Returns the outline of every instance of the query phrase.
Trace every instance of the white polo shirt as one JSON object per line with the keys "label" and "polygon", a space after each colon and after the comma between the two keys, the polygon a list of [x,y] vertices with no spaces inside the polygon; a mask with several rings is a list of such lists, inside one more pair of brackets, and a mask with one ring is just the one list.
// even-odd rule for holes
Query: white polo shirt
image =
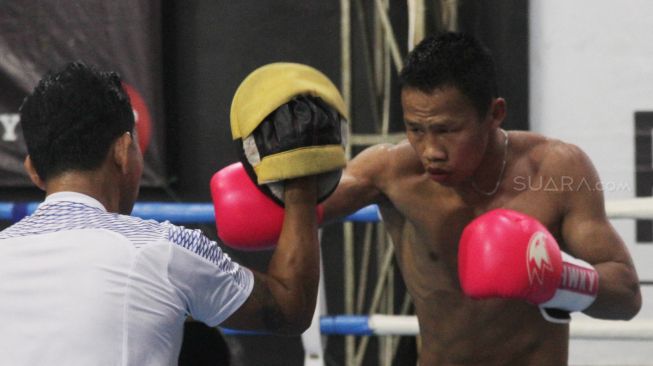
{"label": "white polo shirt", "polygon": [[49,195],[34,213],[0,233],[0,365],[22,366],[55,365],[79,366],[100,365],[177,365],[184,323],[187,314],[211,326],[218,325],[242,305],[252,291],[253,275],[249,270],[233,262],[216,243],[205,237],[200,231],[108,212],[99,202],[88,196],[69,191]]}

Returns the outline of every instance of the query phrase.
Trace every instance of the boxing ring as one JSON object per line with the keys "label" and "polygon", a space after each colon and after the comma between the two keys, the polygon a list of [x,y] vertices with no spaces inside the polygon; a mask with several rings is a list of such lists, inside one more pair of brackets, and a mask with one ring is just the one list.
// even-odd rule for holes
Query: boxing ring
{"label": "boxing ring", "polygon": [[[355,358],[357,364],[361,364],[366,349],[368,336],[386,336],[395,337],[394,345],[390,349],[396,353],[398,336],[415,336],[419,334],[419,326],[415,316],[405,314],[409,307],[409,300],[403,302],[399,316],[376,313],[380,300],[381,286],[377,283],[368,315],[358,315],[344,314],[332,315],[327,313],[323,280],[324,276],[321,276],[318,304],[311,327],[302,336],[306,357],[305,365],[324,365],[323,354],[325,347],[325,336],[358,336],[363,337]],[[592,319],[574,319],[570,326],[571,339],[641,341],[653,341],[653,320],[611,321]],[[160,221],[167,220],[176,224],[215,224],[213,204],[209,203],[138,202],[134,207],[133,216]],[[606,201],[606,211],[610,219],[653,219],[653,197]],[[37,202],[18,203],[10,202],[0,202],[0,220],[13,222],[33,212],[39,206]],[[377,207],[373,205],[364,208],[343,219],[347,223],[381,223]],[[388,246],[381,257],[380,272],[388,272],[393,256],[392,246]],[[227,335],[261,334],[254,332],[244,332],[227,329],[221,329]],[[362,246],[369,247],[371,243],[366,239]],[[650,281],[645,281],[642,285],[651,285]],[[393,352],[389,352],[388,357],[393,357]],[[367,271],[367,265],[363,264],[363,269]]]}

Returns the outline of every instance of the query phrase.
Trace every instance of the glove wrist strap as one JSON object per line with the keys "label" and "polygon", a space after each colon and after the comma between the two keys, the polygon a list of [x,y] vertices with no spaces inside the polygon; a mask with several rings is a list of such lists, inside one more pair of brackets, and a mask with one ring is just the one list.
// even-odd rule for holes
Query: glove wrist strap
{"label": "glove wrist strap", "polygon": [[599,277],[597,271],[589,263],[562,252],[563,266],[560,282],[558,288],[551,299],[539,305],[543,316],[546,320],[558,323],[565,323],[569,322],[569,317],[562,314],[558,314],[560,310],[563,313],[578,311],[582,311],[589,307],[594,301],[597,295]]}

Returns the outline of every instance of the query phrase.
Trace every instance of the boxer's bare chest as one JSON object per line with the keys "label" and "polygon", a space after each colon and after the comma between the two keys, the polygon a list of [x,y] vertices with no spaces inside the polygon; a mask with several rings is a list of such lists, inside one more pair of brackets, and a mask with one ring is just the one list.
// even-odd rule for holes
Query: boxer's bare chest
{"label": "boxer's bare chest", "polygon": [[[428,277],[427,287],[450,285],[457,289],[457,258],[458,242],[465,226],[473,219],[483,213],[496,208],[506,208],[518,211],[534,217],[544,224],[563,246],[560,233],[563,210],[563,200],[561,187],[545,183],[557,178],[541,177],[528,170],[516,166],[506,175],[500,191],[491,196],[479,194],[465,197],[448,188],[437,185],[422,174],[399,177],[384,192],[388,198],[388,203],[380,206],[383,219],[397,249],[397,256],[408,280],[414,280],[418,290],[421,277]],[[441,278],[443,283],[438,283],[437,278]],[[433,276],[436,272],[439,276]]]}
{"label": "boxer's bare chest", "polygon": [[537,143],[530,140],[526,143],[514,144],[500,189],[493,195],[465,195],[454,189],[443,187],[428,179],[421,168],[409,158],[402,160],[391,172],[381,188],[387,199],[380,204],[383,220],[395,246],[397,259],[419,320],[423,345],[420,361],[427,365],[440,365],[444,356],[450,360],[459,360],[458,364],[478,364],[565,365],[567,339],[566,328],[545,322],[536,307],[522,301],[501,299],[473,300],[463,295],[459,285],[457,260],[459,239],[465,226],[478,215],[496,208],[508,208],[533,216],[546,226],[564,247],[560,234],[564,209],[565,177],[540,176],[545,170],[550,176],[555,169],[542,169],[542,155],[530,147]]}
{"label": "boxer's bare chest", "polygon": [[[501,348],[526,349],[536,344],[539,336],[538,330],[547,327],[536,308],[523,302],[498,300],[473,301],[463,295],[460,290],[457,269],[458,241],[465,226],[475,217],[489,210],[501,207],[513,209],[534,216],[544,224],[557,236],[560,230],[560,203],[554,192],[534,188],[519,190],[511,186],[493,197],[482,198],[476,201],[466,201],[458,196],[439,191],[429,179],[414,178],[399,180],[397,185],[386,192],[391,203],[380,207],[386,227],[395,244],[396,254],[406,285],[415,305],[424,341],[435,348],[443,348],[460,355],[464,359],[469,350],[481,344],[498,352]],[[494,329],[492,333],[478,332],[479,326],[485,329]],[[481,337],[484,333],[492,336]]]}

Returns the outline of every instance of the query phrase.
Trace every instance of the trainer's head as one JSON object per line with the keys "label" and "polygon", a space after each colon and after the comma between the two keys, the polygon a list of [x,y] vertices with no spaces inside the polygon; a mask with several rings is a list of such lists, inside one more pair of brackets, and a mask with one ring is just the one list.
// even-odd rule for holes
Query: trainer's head
{"label": "trainer's head", "polygon": [[103,72],[81,62],[68,63],[61,71],[47,73],[31,94],[26,97],[20,109],[22,128],[28,151],[26,162],[27,170],[35,184],[44,190],[48,183],[69,172],[88,173],[101,171],[108,163],[115,172],[110,177],[120,190],[120,212],[130,210],[135,200],[142,171],[142,157],[134,133],[135,120],[129,98],[123,89],[120,77],[115,72]]}
{"label": "trainer's head", "polygon": [[408,56],[407,62],[400,74],[400,83],[402,88],[413,88],[428,94],[436,89],[448,87],[453,87],[457,89],[471,101],[481,118],[485,116],[492,104],[493,99],[498,97],[498,91],[495,72],[495,67],[492,57],[489,52],[482,44],[472,37],[462,33],[445,32],[427,37],[423,40],[412,50]]}

